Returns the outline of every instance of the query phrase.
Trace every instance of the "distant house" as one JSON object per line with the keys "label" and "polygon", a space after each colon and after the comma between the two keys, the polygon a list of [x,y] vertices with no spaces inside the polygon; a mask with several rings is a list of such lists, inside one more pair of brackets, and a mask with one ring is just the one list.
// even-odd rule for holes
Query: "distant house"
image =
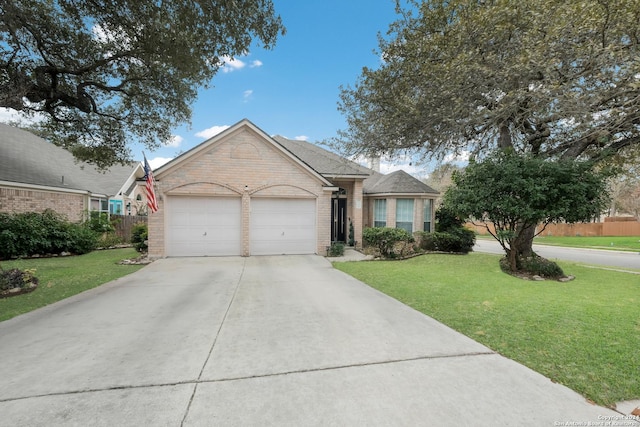
{"label": "distant house", "polygon": [[357,245],[361,245],[363,227],[383,226],[402,228],[411,232],[432,229],[433,201],[439,195],[436,191],[401,170],[385,175],[360,165],[308,142],[287,139],[279,136],[271,137],[248,120],[243,120],[178,157],[154,171],[159,210],[149,217],[149,257],[299,254],[325,254],[328,246],[335,241],[348,242],[350,225]]}
{"label": "distant house", "polygon": [[92,165],[76,161],[71,153],[29,132],[4,124],[0,124],[0,212],[9,213],[38,212],[50,209],[64,215],[71,221],[81,221],[88,211],[108,212],[121,215],[136,214],[146,209],[142,189],[135,182],[144,176],[142,165],[138,163],[125,166],[117,165],[104,172],[96,170]]}

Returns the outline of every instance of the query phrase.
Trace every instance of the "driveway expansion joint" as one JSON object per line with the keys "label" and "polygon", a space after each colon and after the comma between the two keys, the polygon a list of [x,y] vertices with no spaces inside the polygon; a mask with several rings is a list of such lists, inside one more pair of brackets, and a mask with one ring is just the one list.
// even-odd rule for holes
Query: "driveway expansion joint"
{"label": "driveway expansion joint", "polygon": [[[150,388],[170,387],[184,385],[194,385],[194,390],[190,398],[189,405],[190,406],[196,391],[198,384],[207,384],[265,378],[319,372],[331,371],[352,368],[386,365],[423,360],[428,360],[482,356],[495,355],[499,354],[495,352],[473,352],[447,355],[431,356],[421,356],[410,358],[342,365],[327,367],[287,371],[267,374],[203,380],[200,377],[196,379],[173,382],[152,384],[130,385],[123,385],[101,388],[74,390],[40,394],[10,398],[0,399],[0,403],[39,398],[82,394],[87,393],[95,393],[122,390],[132,390]],[[188,414],[188,406],[185,416]]]}
{"label": "driveway expansion joint", "polygon": [[420,356],[409,358],[370,362],[358,363],[317,368],[306,369],[287,371],[258,375],[253,375],[238,377],[220,378],[209,380],[199,380],[198,383],[210,383],[236,381],[243,380],[265,378],[298,374],[320,372],[362,367],[388,365],[392,364],[416,361],[425,360],[429,360],[470,357],[494,355],[500,355],[493,351],[487,351],[485,352],[480,352],[462,353],[446,355],[430,356]]}
{"label": "driveway expansion joint", "polygon": [[199,384],[202,376],[207,365],[208,364],[222,329],[225,324],[227,317],[232,306],[243,278],[247,262],[247,258],[243,258],[242,268],[241,270],[231,298],[223,316],[206,358],[202,366],[188,403],[183,417],[181,422],[181,426],[184,426],[195,396]]}

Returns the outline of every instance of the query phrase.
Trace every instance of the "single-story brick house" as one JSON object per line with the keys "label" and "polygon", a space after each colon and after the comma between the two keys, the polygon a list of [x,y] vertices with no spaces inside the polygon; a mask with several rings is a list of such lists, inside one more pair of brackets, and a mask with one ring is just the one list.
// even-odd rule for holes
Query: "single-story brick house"
{"label": "single-story brick house", "polygon": [[144,195],[136,181],[145,175],[140,163],[123,166],[115,165],[105,172],[96,170],[94,166],[76,161],[71,153],[27,131],[4,124],[0,124],[0,212],[7,213],[42,212],[48,208],[65,216],[71,221],[77,222],[84,219],[88,211],[109,212],[113,214],[138,214],[137,207],[147,210]]}
{"label": "single-story brick house", "polygon": [[410,231],[429,230],[433,216],[433,201],[439,193],[401,170],[386,176],[305,141],[290,140],[279,136],[272,137],[245,119],[167,163],[154,172],[159,210],[149,216],[149,257],[154,258],[170,256],[201,256],[299,254],[324,254],[332,241],[348,241],[349,223],[353,224],[356,245],[361,245],[363,227],[376,226],[402,227]]}

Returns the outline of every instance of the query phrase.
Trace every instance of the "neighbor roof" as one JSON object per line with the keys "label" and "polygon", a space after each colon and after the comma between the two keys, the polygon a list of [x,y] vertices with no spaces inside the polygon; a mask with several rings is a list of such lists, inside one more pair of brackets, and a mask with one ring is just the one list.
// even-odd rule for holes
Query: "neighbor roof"
{"label": "neighbor roof", "polygon": [[87,163],[77,161],[69,151],[55,145],[27,131],[15,127],[0,123],[0,181],[37,185],[67,189],[88,191],[92,193],[110,196],[117,195],[121,188],[140,164],[134,163],[127,165],[115,165],[103,172],[97,170],[94,166]]}
{"label": "neighbor roof", "polygon": [[399,170],[385,175],[375,172],[363,182],[363,194],[382,194],[397,193],[438,194],[438,192],[429,186],[402,170]]}

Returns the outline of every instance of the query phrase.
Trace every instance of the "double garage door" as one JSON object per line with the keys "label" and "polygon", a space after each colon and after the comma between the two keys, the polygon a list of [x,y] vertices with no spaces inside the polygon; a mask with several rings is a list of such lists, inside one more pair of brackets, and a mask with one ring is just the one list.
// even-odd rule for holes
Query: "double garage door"
{"label": "double garage door", "polygon": [[[167,255],[172,256],[221,256],[242,254],[242,207],[241,198],[172,196],[168,198],[167,209]],[[249,235],[250,255],[308,254],[316,252],[316,199],[295,199],[253,198],[251,201]]]}

